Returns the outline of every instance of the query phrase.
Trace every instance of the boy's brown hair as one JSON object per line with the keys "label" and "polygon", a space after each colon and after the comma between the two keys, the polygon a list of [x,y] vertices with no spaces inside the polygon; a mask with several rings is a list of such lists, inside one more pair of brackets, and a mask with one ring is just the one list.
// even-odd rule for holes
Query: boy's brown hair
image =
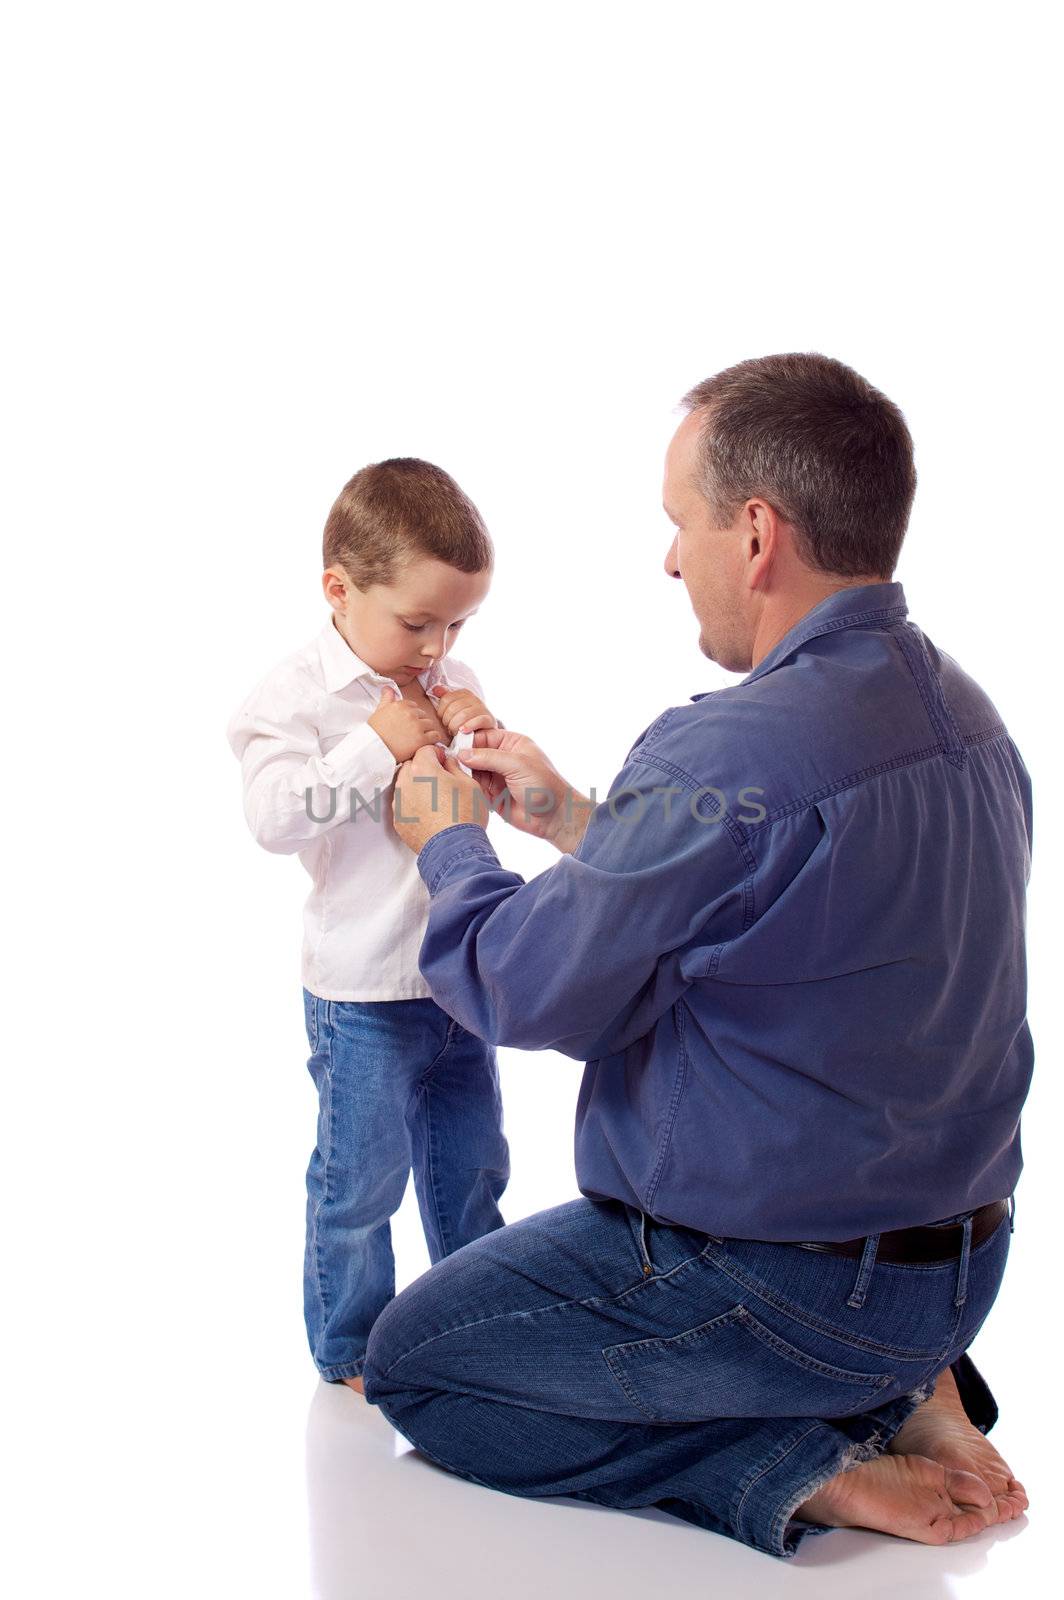
{"label": "boy's brown hair", "polygon": [[491,569],[495,557],[492,541],[476,507],[451,476],[434,464],[415,458],[393,458],[361,468],[344,486],[329,512],[323,535],[323,567],[340,565],[357,588],[364,590],[375,584],[391,585],[409,560],[429,556],[469,574]]}

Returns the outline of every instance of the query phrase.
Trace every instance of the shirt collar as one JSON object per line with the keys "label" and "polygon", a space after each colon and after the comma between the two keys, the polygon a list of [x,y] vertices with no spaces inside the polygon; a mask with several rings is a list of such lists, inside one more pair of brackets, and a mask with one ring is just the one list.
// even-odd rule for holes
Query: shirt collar
{"label": "shirt collar", "polygon": [[[325,689],[332,694],[358,679],[365,677],[381,684],[389,683],[398,688],[396,681],[377,671],[355,653],[337,627],[331,612],[318,637],[318,644]],[[453,687],[440,661],[436,660],[424,671],[416,675],[424,690],[439,682]]]}
{"label": "shirt collar", "polygon": [[[907,606],[902,585],[896,582],[881,582],[843,588],[826,597],[801,618],[741,682],[741,686],[755,681],[775,668],[809,641],[821,635],[854,627],[872,627],[906,618]],[[696,702],[714,690],[690,696]]]}

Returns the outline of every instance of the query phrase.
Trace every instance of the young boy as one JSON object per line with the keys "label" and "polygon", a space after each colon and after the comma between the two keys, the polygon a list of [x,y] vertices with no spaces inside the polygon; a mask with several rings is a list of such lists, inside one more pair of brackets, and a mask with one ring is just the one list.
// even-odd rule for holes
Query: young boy
{"label": "young boy", "polygon": [[411,1168],[431,1262],[505,1223],[497,1204],[509,1178],[496,1054],[437,1006],[417,964],[430,904],[413,855],[393,831],[391,795],[397,767],[425,743],[441,742],[455,754],[473,744],[476,729],[496,726],[474,672],[447,652],[488,593],[493,567],[493,545],[475,506],[447,473],[427,462],[401,457],[365,467],[346,483],[325,525],[323,590],[331,612],[318,637],[280,663],[253,690],[229,723],[227,738],[242,764],[245,814],[256,840],[271,852],[297,854],[314,882],[304,910],[302,977],[310,1070],[319,1095],[317,1144],[308,1167],[303,1307],[313,1358],[323,1378],[359,1388],[369,1329],[395,1291],[390,1219],[400,1204]]}

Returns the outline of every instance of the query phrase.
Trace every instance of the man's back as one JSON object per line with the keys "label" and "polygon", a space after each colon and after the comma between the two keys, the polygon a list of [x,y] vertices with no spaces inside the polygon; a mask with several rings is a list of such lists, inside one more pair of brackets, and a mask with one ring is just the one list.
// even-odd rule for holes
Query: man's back
{"label": "man's back", "polygon": [[[1010,1194],[1020,1171],[1019,1112],[1029,1084],[1033,1048],[1025,1020],[1024,899],[1030,860],[1030,788],[1025,768],[993,706],[977,685],[909,623],[899,583],[842,588],[813,608],[741,683],[668,709],[638,739],[575,851],[526,885],[502,868],[481,829],[451,828],[428,841],[418,860],[435,905],[419,961],[439,1003],[480,1037],[526,1049],[553,1048],[588,1062],[577,1106],[576,1161],[580,1189],[709,1233],[759,1239],[845,1239],[945,1218]],[[474,873],[484,913],[471,923],[456,880]]]}
{"label": "man's back", "polygon": [[[1020,1171],[1018,1117],[1030,1079],[1032,1048],[1025,1017],[1024,896],[1030,865],[1030,786],[1025,768],[994,707],[972,679],[906,620],[900,584],[843,590],[815,608],[742,683],[667,711],[630,754],[628,765],[683,769],[726,794],[733,815],[751,815],[750,798],[764,814],[732,828],[743,884],[728,910],[671,956],[685,981],[667,1050],[652,1051],[640,1070],[663,1072],[657,1097],[640,1081],[635,1099],[675,1105],[636,1179],[639,1201],[660,1215],[717,1233],[764,1238],[847,1238],[951,1215],[1010,1194]],[[612,1059],[591,1067],[583,1099],[603,1120],[594,1131],[584,1116],[578,1140],[589,1157],[618,1116],[629,1127],[632,1104]]]}

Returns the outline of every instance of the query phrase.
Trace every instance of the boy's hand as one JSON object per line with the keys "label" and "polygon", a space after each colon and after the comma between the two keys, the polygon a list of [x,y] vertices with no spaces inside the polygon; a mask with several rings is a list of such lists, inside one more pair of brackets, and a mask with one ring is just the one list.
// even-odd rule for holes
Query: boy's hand
{"label": "boy's hand", "polygon": [[496,719],[483,702],[469,689],[446,690],[442,685],[436,684],[428,692],[436,706],[438,714],[451,738],[460,731],[474,731],[498,726]]}
{"label": "boy's hand", "polygon": [[390,686],[385,686],[379,704],[367,720],[369,724],[389,748],[397,762],[407,761],[422,746],[435,744],[440,738],[441,732],[440,724],[427,713],[416,706],[412,700],[397,698],[396,693]]}

